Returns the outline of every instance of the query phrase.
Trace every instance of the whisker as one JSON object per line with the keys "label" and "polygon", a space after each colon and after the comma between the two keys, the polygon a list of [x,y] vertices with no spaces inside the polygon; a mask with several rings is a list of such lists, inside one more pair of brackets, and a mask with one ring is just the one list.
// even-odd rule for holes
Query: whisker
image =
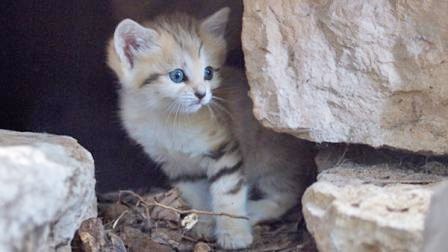
{"label": "whisker", "polygon": [[223,90],[225,89],[232,90],[240,90],[241,92],[241,87],[233,86],[220,86],[214,89],[217,90],[221,90],[219,89]]}
{"label": "whisker", "polygon": [[239,87],[219,87],[213,90],[216,92],[231,92],[238,93],[242,92],[241,88]]}
{"label": "whisker", "polygon": [[213,120],[216,120],[216,117],[211,107],[212,106],[207,105],[206,107],[208,110],[210,115]]}
{"label": "whisker", "polygon": [[212,99],[214,99],[228,103],[226,102],[229,102],[225,99],[215,95],[214,96],[213,94]]}
{"label": "whisker", "polygon": [[232,119],[232,115],[230,111],[221,104],[217,103],[219,102],[213,101],[209,104],[212,106],[216,106],[214,107],[221,110],[221,111],[227,113]]}
{"label": "whisker", "polygon": [[[215,105],[211,103],[209,105],[211,106],[209,106],[211,110],[213,113],[213,114],[219,114],[220,112],[215,110],[217,109],[213,106]],[[216,115],[215,116],[216,119]]]}
{"label": "whisker", "polygon": [[164,109],[164,113],[168,113],[167,114],[168,119],[170,119],[170,118],[172,115],[173,110],[172,112],[173,103],[171,103]]}
{"label": "whisker", "polygon": [[227,104],[228,106],[228,101],[224,101],[226,100],[222,101],[217,99],[218,100],[213,100],[213,102],[221,106],[226,109],[228,109]]}
{"label": "whisker", "polygon": [[198,101],[197,98],[182,98],[184,99],[180,99],[180,101],[185,102],[191,102]]}
{"label": "whisker", "polygon": [[179,129],[180,121],[181,117],[180,119],[180,113],[183,108],[184,107],[180,104],[178,104],[178,108],[176,112],[175,128],[176,130]]}

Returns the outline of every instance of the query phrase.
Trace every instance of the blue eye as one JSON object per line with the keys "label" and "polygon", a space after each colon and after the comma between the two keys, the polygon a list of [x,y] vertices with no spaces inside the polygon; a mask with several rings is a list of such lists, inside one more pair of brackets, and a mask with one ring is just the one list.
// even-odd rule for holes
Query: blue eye
{"label": "blue eye", "polygon": [[169,76],[171,80],[175,83],[180,83],[186,81],[186,79],[187,79],[183,70],[181,69],[176,69],[170,72],[169,71]]}
{"label": "blue eye", "polygon": [[214,70],[211,66],[207,66],[204,70],[204,80],[212,80],[213,78]]}

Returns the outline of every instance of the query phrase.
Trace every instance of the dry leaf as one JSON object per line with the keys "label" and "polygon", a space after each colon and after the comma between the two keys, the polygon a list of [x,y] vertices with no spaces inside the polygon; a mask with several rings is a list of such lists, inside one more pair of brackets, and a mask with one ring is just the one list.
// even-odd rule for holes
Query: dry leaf
{"label": "dry leaf", "polygon": [[181,224],[182,227],[187,230],[191,230],[196,224],[198,221],[198,215],[194,213],[190,214],[189,214],[182,219]]}

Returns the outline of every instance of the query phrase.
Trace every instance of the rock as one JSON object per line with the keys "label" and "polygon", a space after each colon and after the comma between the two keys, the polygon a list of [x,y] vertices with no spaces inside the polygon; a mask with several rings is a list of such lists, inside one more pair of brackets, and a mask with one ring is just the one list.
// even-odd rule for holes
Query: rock
{"label": "rock", "polygon": [[319,250],[323,252],[330,251],[358,252],[371,251],[420,251],[423,245],[424,219],[436,184],[447,178],[431,171],[431,166],[420,167],[421,171],[401,167],[396,163],[361,164],[345,159],[334,167],[323,171],[318,177],[318,181],[307,189],[302,199],[303,213],[308,230],[313,235]]}
{"label": "rock", "polygon": [[194,249],[193,251],[196,252],[208,252],[212,251],[212,250],[208,244],[203,242],[199,242],[195,244]]}
{"label": "rock", "polygon": [[105,236],[105,231],[101,219],[97,218],[91,218],[82,222],[77,232],[82,246],[82,250],[86,252],[98,252],[105,247],[106,243]]}
{"label": "rock", "polygon": [[24,133],[0,130],[0,229],[2,233],[0,237],[0,251],[70,251],[70,243],[77,229],[82,221],[88,218],[96,216],[96,206],[94,168],[94,164],[91,154],[79,145],[74,138],[46,134]]}
{"label": "rock", "polygon": [[264,125],[277,131],[287,132],[306,139],[318,142],[337,142],[364,143],[375,147],[386,146],[417,152],[430,152],[434,154],[448,154],[448,89],[446,85],[448,78],[448,35],[448,1],[422,1],[418,0],[398,1],[329,0],[325,1],[308,0],[300,1],[287,0],[277,1],[262,0],[258,1],[244,0],[244,6],[242,39],[248,78],[251,89],[250,94],[254,102],[254,114]]}
{"label": "rock", "polygon": [[448,227],[447,223],[446,214],[448,207],[448,183],[443,184],[434,194],[432,198],[429,210],[425,222],[424,245],[423,251],[428,252],[434,252],[445,251],[448,247]]}

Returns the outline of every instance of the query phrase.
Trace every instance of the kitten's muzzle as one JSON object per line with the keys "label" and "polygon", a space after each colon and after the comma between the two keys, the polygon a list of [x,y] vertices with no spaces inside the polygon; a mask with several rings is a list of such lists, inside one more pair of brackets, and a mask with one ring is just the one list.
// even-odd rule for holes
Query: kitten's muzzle
{"label": "kitten's muzzle", "polygon": [[206,94],[205,92],[198,92],[198,91],[193,94],[200,100],[207,95]]}

